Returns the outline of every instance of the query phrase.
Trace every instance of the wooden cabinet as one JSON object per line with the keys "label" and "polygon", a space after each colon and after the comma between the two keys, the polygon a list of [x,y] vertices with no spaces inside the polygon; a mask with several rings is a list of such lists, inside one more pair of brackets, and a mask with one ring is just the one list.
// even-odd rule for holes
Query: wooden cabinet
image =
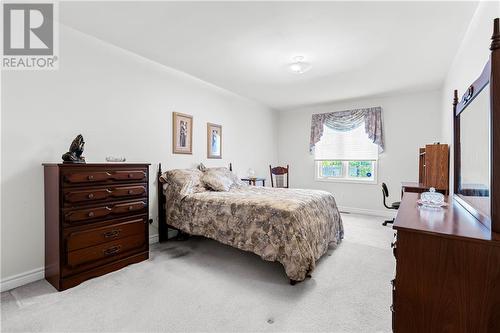
{"label": "wooden cabinet", "polygon": [[393,304],[391,308],[393,317],[393,330],[398,333],[425,332],[500,332],[500,235],[492,233],[470,214],[460,204],[449,198],[449,207],[441,210],[428,210],[417,205],[418,193],[405,193],[393,227],[397,232],[396,239],[392,245],[396,263],[396,276],[392,282]]}
{"label": "wooden cabinet", "polygon": [[433,144],[429,145],[426,145],[425,148],[420,148],[419,153],[419,183],[423,184],[423,186],[428,188],[433,187],[448,193],[449,183],[449,148],[447,144]]}
{"label": "wooden cabinet", "polygon": [[147,259],[149,254],[148,217],[149,204],[148,175],[149,164],[44,164],[45,190],[45,277],[57,290],[65,290],[93,277],[99,276],[131,264]]}

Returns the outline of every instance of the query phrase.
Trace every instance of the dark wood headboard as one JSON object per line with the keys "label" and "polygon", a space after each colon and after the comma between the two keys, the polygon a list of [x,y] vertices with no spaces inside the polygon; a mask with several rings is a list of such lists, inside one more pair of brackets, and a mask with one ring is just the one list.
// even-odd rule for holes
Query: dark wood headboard
{"label": "dark wood headboard", "polygon": [[[158,222],[158,226],[159,242],[163,242],[168,240],[168,228],[173,229],[179,231],[178,229],[172,226],[168,225],[167,221],[166,210],[166,197],[163,190],[163,184],[160,180],[160,178],[163,173],[160,162],[158,165],[157,178],[156,176],[157,186]],[[232,163],[229,163],[229,170],[232,171]]]}

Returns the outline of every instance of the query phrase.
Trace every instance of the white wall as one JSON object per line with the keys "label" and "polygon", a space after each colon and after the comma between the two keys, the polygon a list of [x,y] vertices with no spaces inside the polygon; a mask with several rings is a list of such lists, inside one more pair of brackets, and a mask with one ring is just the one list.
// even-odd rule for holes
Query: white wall
{"label": "white wall", "polygon": [[[397,96],[345,101],[338,103],[313,107],[307,107],[289,111],[283,111],[279,113],[279,143],[278,158],[280,163],[290,165],[290,182],[292,187],[323,189],[334,194],[338,205],[345,209],[356,211],[364,211],[374,213],[384,213],[385,209],[382,204],[381,183],[386,182],[389,188],[391,201],[400,201],[401,181],[418,181],[418,148],[430,143],[440,140],[441,128],[441,91],[431,91]],[[313,157],[309,152],[309,146],[311,115],[315,113],[321,113],[376,106],[381,106],[383,110],[383,121],[386,150],[379,156],[378,177],[378,184],[362,184],[316,181],[314,177],[314,162]]]}
{"label": "white wall", "polygon": [[[453,127],[452,112],[453,90],[458,89],[460,98],[465,93],[470,84],[478,78],[488,60],[491,53],[489,49],[491,42],[491,38],[493,31],[493,19],[500,16],[500,1],[494,1],[490,2],[480,2],[473,17],[454,60],[451,65],[444,83],[442,101],[442,141],[453,142]],[[453,153],[451,149],[450,164],[450,171],[453,167]],[[451,172],[450,179],[450,183],[453,184],[453,175]],[[449,189],[454,190],[451,185]]]}
{"label": "white wall", "polygon": [[[2,156],[1,189],[2,193],[1,232],[1,276],[3,281],[12,276],[33,270],[41,274],[38,269],[44,265],[44,242],[43,173],[42,162],[58,162],[75,136],[81,132],[86,140],[85,155],[88,162],[103,162],[107,155],[126,156],[128,161],[142,161],[154,164],[150,169],[150,179],[155,179],[156,162],[162,162],[164,169],[191,167],[201,161],[208,165],[227,165],[230,161],[241,176],[252,166],[261,177],[267,175],[268,165],[276,162],[277,148],[275,131],[277,115],[270,109],[187,75],[157,64],[61,25],[60,32],[60,67],[58,71],[39,72],[2,72]],[[171,151],[172,143],[172,111],[194,115],[193,155],[173,155]],[[223,125],[223,160],[206,160],[206,125],[207,121]],[[150,196],[151,202],[150,216],[156,218],[156,183],[151,182]],[[156,228],[151,228],[150,234],[156,234]]]}

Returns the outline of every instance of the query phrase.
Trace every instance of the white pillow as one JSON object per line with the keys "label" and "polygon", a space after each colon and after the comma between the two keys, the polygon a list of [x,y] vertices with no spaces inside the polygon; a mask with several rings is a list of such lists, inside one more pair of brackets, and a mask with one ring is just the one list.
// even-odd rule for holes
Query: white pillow
{"label": "white pillow", "polygon": [[203,173],[196,169],[174,169],[164,172],[160,178],[161,182],[172,185],[182,196],[204,191],[205,189],[202,184],[201,179]]}
{"label": "white pillow", "polygon": [[203,172],[203,176],[201,178],[202,183],[208,188],[215,191],[229,191],[234,182],[228,175],[226,171],[222,169],[216,168],[207,169]]}

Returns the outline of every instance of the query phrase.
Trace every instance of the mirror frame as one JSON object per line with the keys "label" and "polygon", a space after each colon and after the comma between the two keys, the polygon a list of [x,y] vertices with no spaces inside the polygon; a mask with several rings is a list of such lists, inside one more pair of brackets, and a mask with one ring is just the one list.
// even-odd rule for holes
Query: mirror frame
{"label": "mirror frame", "polygon": [[[500,233],[500,21],[497,17],[494,21],[494,26],[492,38],[492,42],[490,47],[491,53],[489,61],[485,65],[481,74],[470,86],[459,102],[457,89],[454,91],[453,108],[454,166],[454,176],[453,185],[454,193],[453,198],[477,219],[494,233]],[[464,200],[457,194],[459,189],[461,170],[460,121],[460,116],[481,92],[489,82],[490,86],[490,192],[490,216],[484,215],[470,203]]]}

